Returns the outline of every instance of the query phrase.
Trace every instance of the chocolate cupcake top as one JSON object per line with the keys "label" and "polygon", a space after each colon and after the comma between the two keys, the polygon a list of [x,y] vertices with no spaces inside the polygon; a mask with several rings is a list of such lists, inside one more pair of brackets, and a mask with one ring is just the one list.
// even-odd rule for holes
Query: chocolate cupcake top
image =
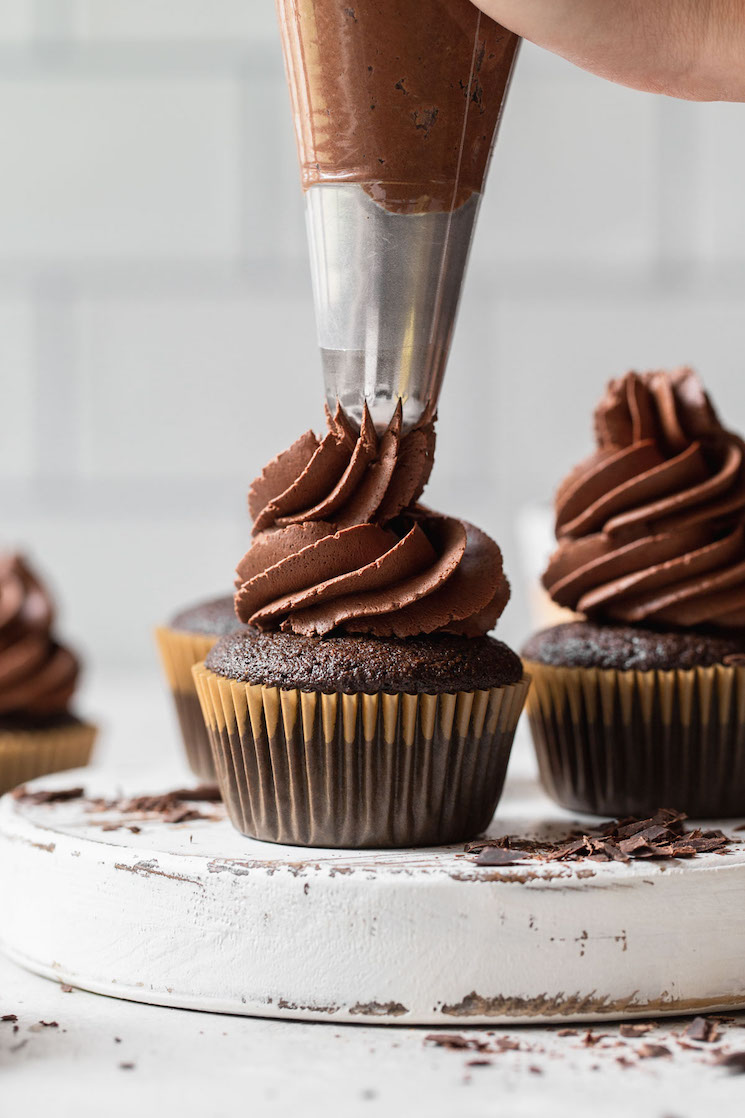
{"label": "chocolate cupcake top", "polygon": [[327,432],[322,440],[309,431],[269,464],[251,487],[248,504],[255,520],[253,545],[237,567],[236,612],[241,620],[263,630],[281,629],[304,635],[323,635],[335,630],[386,637],[446,632],[470,636],[483,635],[493,627],[509,599],[509,585],[503,573],[501,550],[489,537],[465,521],[433,512],[417,503],[433,465],[434,427],[431,421],[402,436],[400,403],[388,428],[380,438],[366,409],[359,434],[353,430],[340,408],[333,417],[327,411]]}
{"label": "chocolate cupcake top", "polygon": [[745,633],[705,633],[683,630],[657,630],[638,627],[578,621],[561,624],[542,631],[530,638],[521,652],[527,659],[553,667],[588,668],[623,671],[684,670],[718,665],[745,666]]}
{"label": "chocolate cupcake top", "polygon": [[0,715],[21,715],[42,716],[66,713],[75,688],[79,672],[78,660],[72,652],[57,641],[53,633],[54,609],[48,592],[23,558],[17,555],[0,555]]}
{"label": "chocolate cupcake top", "polygon": [[207,655],[206,667],[216,674],[251,684],[319,692],[368,693],[378,692],[438,694],[487,689],[517,683],[522,677],[522,665],[519,657],[503,643],[487,636],[473,639],[448,635],[421,636],[407,639],[337,636],[320,639],[288,633],[259,634],[254,636],[241,632],[222,638]]}
{"label": "chocolate cupcake top", "polygon": [[740,437],[724,428],[694,372],[685,368],[671,372],[630,373],[611,383],[595,414],[596,452],[573,470],[556,495],[558,548],[544,575],[544,584],[556,602],[594,618],[655,625],[735,627],[745,626],[745,445]]}
{"label": "chocolate cupcake top", "polygon": [[170,620],[170,627],[176,630],[210,636],[222,636],[233,632],[244,627],[236,616],[233,596],[226,596],[200,603],[180,611]]}

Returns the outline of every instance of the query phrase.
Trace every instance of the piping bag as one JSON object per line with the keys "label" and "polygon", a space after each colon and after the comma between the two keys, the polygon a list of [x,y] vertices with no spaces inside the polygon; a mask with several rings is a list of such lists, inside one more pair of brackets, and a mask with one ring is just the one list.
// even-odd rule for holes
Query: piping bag
{"label": "piping bag", "polygon": [[481,13],[469,0],[276,0],[304,189],[316,319],[327,401],[333,411],[338,401],[350,419],[359,425],[366,402],[379,431],[389,423],[400,397],[405,431],[434,414],[445,369],[479,205],[519,39]]}

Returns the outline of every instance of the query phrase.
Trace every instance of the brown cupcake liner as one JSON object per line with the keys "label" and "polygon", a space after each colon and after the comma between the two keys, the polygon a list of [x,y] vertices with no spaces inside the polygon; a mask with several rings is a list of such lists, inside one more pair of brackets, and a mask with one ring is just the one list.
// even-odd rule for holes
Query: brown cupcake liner
{"label": "brown cupcake liner", "polygon": [[527,661],[533,682],[527,708],[543,785],[550,796],[566,808],[609,816],[639,815],[663,806],[679,809],[696,818],[727,818],[745,815],[745,667],[720,666],[670,671],[627,671],[555,667]]}
{"label": "brown cupcake liner", "polygon": [[192,670],[211,739],[220,789],[233,825],[244,834],[263,840],[294,845],[352,848],[422,846],[463,841],[480,833],[489,824],[500,797],[514,736],[529,684],[527,679],[507,687],[442,695],[318,693],[252,685],[220,677],[199,664]]}
{"label": "brown cupcake liner", "polygon": [[96,726],[79,722],[74,722],[60,727],[34,730],[0,730],[0,795],[19,785],[42,775],[85,766],[89,762],[97,732]]}
{"label": "brown cupcake liner", "polygon": [[202,782],[215,783],[216,777],[210,742],[192,676],[192,667],[204,659],[217,640],[217,636],[186,632],[165,627],[155,629],[155,637],[164,671],[171,690],[188,763],[192,771]]}

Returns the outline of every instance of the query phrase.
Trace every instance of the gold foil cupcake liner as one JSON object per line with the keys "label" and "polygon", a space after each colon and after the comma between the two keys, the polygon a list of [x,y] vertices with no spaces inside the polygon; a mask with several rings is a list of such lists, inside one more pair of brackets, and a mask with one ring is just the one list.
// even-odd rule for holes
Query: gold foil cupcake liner
{"label": "gold foil cupcake liner", "polygon": [[681,810],[696,818],[725,818],[745,815],[745,667],[720,666],[668,671],[629,671],[557,667],[527,662],[533,683],[527,706],[542,782],[547,792],[559,803],[574,810],[616,816],[644,813],[663,806]]}
{"label": "gold foil cupcake liner", "polygon": [[154,632],[166,678],[171,690],[189,766],[194,774],[204,782],[214,783],[216,778],[210,742],[192,677],[192,666],[204,659],[217,640],[217,636],[194,633],[159,626]]}
{"label": "gold foil cupcake liner", "polygon": [[0,730],[0,795],[19,785],[42,775],[85,766],[89,762],[98,729],[93,725],[74,722],[60,727],[26,730]]}
{"label": "gold foil cupcake liner", "polygon": [[220,677],[200,664],[192,669],[213,749],[218,781],[232,823],[244,834],[267,841],[306,846],[361,848],[435,845],[465,840],[479,834],[489,823],[500,797],[516,727],[529,685],[527,678],[513,685],[488,690],[439,695],[318,693],[252,685]]}

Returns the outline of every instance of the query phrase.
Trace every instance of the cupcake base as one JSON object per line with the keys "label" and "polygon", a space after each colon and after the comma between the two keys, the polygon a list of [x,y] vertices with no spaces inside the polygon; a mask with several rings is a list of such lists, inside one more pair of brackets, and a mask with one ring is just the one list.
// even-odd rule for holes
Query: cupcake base
{"label": "cupcake base", "polygon": [[608,816],[644,814],[663,806],[681,810],[695,818],[730,818],[745,815],[745,668],[719,665],[681,670],[622,671],[583,667],[561,667],[525,661],[534,683],[527,707],[544,789],[559,803],[573,810]]}
{"label": "cupcake base", "polygon": [[85,766],[89,762],[97,732],[97,727],[71,718],[56,725],[47,725],[36,728],[30,726],[22,728],[0,726],[0,795],[19,785],[42,775]]}
{"label": "cupcake base", "polygon": [[438,695],[414,694],[329,694],[252,685],[218,676],[199,664],[192,672],[210,735],[219,785],[231,820],[241,833],[267,841],[302,846],[355,848],[425,846],[463,841],[481,832],[488,825],[500,797],[517,722],[524,703],[528,680],[490,690]]}
{"label": "cupcake base", "polygon": [[155,630],[156,639],[166,677],[171,690],[188,762],[191,771],[203,782],[214,783],[216,778],[211,746],[192,678],[191,671],[194,664],[202,661],[219,637],[161,627]]}

